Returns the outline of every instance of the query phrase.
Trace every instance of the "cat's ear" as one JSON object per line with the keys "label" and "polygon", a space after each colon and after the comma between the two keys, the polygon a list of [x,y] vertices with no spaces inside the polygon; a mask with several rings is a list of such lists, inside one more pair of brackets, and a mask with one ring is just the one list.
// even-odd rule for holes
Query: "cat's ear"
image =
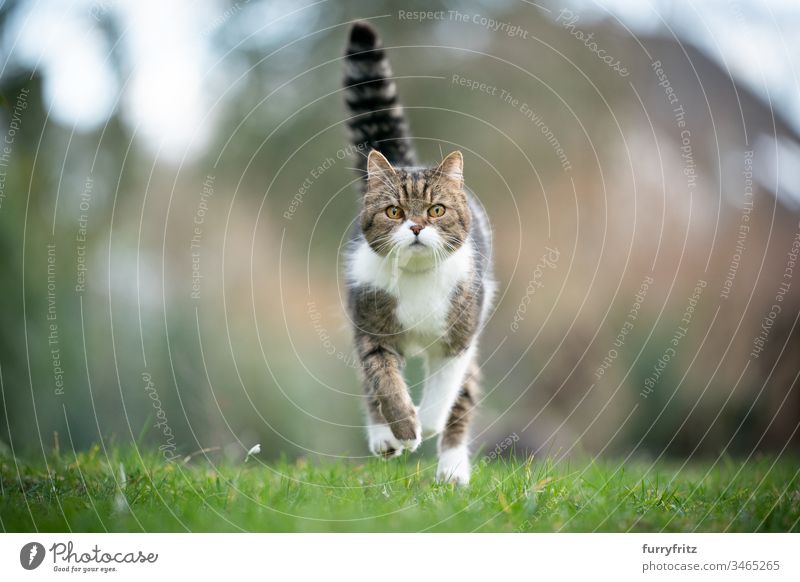
{"label": "cat's ear", "polygon": [[455,185],[460,188],[463,186],[463,157],[460,151],[456,150],[447,155],[442,161],[437,168],[436,171]]}
{"label": "cat's ear", "polygon": [[369,189],[373,189],[387,183],[388,178],[393,177],[396,173],[389,161],[377,150],[373,149],[369,153],[367,161],[367,172]]}

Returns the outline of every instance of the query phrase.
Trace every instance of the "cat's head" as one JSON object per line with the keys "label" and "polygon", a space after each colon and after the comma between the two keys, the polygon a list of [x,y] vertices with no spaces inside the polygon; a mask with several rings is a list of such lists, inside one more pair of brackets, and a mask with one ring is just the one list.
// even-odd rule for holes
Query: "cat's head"
{"label": "cat's head", "polygon": [[431,168],[394,168],[385,157],[376,150],[371,150],[367,163],[367,187],[364,195],[360,221],[362,231],[371,248],[383,257],[392,254],[421,265],[431,264],[448,256],[460,248],[468,238],[472,218],[463,184],[463,157],[459,151],[451,152],[438,166]]}

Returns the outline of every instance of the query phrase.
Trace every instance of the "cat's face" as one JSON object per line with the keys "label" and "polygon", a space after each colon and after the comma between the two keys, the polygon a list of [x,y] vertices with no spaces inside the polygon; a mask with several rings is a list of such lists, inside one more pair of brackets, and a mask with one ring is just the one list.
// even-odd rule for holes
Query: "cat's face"
{"label": "cat's face", "polygon": [[372,150],[369,155],[367,167],[368,179],[360,219],[361,229],[371,248],[381,256],[396,255],[402,259],[420,264],[433,263],[450,255],[463,245],[469,234],[471,215],[463,185],[463,157],[459,151],[451,153],[435,168],[414,170],[396,169],[379,152]]}

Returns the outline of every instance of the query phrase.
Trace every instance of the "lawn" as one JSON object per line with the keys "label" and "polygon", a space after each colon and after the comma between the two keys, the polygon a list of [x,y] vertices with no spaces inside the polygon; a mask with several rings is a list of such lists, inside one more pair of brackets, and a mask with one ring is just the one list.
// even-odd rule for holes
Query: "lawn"
{"label": "lawn", "polygon": [[265,463],[253,456],[247,463],[222,462],[199,454],[187,462],[165,462],[159,454],[121,447],[105,451],[96,447],[77,456],[51,455],[46,462],[28,463],[8,456],[0,457],[0,524],[5,531],[493,531],[503,532],[526,531],[800,531],[800,484],[798,459],[762,457],[745,462],[732,459],[686,463],[607,460],[479,460],[469,489],[434,483],[432,457],[414,455],[386,462],[377,459],[364,462],[281,461]]}

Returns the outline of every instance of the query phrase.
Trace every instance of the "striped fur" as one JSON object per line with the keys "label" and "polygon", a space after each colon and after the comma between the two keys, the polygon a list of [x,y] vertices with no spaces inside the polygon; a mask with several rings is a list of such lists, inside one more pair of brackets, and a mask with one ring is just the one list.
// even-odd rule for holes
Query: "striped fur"
{"label": "striped fur", "polygon": [[[478,201],[464,186],[463,155],[455,150],[435,166],[418,166],[389,65],[374,28],[358,22],[352,28],[347,52],[345,85],[353,140],[358,149],[358,169],[363,172],[361,209],[346,253],[348,306],[367,404],[369,449],[385,459],[418,448],[423,434],[438,435],[439,461],[436,474],[439,479],[465,485],[470,477],[468,430],[478,396],[477,341],[486,320],[494,291],[491,262],[491,233],[487,217]],[[406,357],[423,357],[426,370],[425,388],[418,407],[413,403],[402,374]]]}
{"label": "striped fur", "polygon": [[376,30],[365,22],[357,22],[352,27],[346,52],[344,85],[346,104],[351,116],[348,120],[352,142],[361,154],[357,156],[357,168],[366,175],[366,156],[373,148],[382,153],[391,164],[398,166],[416,166],[416,158],[409,134],[408,124],[398,98],[397,91],[389,63]]}

